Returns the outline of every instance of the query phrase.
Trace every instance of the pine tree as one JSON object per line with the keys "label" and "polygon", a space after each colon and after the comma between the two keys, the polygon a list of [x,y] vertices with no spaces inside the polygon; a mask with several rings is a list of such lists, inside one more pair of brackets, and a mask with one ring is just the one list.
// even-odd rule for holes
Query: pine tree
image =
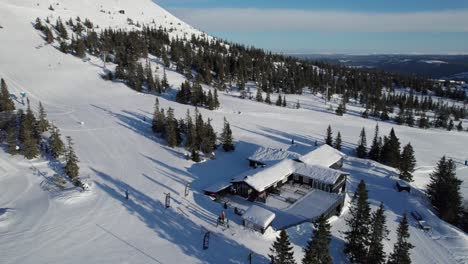
{"label": "pine tree", "polygon": [[209,90],[207,97],[207,101],[206,103],[208,107],[209,110],[214,110],[214,103],[213,96],[211,92],[211,90]]}
{"label": "pine tree", "polygon": [[39,102],[39,119],[37,124],[39,131],[40,132],[42,133],[48,130],[49,125],[46,114],[45,110],[41,102]]}
{"label": "pine tree", "polygon": [[57,159],[63,154],[65,150],[63,141],[61,139],[60,132],[58,128],[54,126],[53,128],[52,126],[51,132],[50,143],[49,143],[51,154],[53,158]]}
{"label": "pine tree", "polygon": [[170,87],[167,77],[166,71],[164,70],[163,78],[161,82],[161,84],[163,92],[166,92]]}
{"label": "pine tree", "polygon": [[415,247],[409,242],[408,242],[410,235],[409,231],[409,227],[406,214],[405,212],[397,230],[397,241],[394,246],[394,250],[389,257],[387,264],[410,264],[411,262],[410,254],[410,250]]}
{"label": "pine tree", "polygon": [[462,121],[460,121],[457,126],[457,130],[459,131],[463,131]]}
{"label": "pine tree", "polygon": [[233,143],[232,132],[230,126],[230,125],[226,119],[225,117],[224,120],[224,127],[221,135],[222,139],[223,149],[227,152],[232,151],[236,148],[235,147]]}
{"label": "pine tree", "polygon": [[85,43],[83,39],[79,39],[77,42],[76,48],[75,51],[76,56],[80,58],[84,58],[86,55],[86,47]]}
{"label": "pine tree", "polygon": [[214,89],[214,96],[213,94],[214,100],[214,108],[217,109],[220,107],[220,103],[217,91],[217,89]]}
{"label": "pine tree", "polygon": [[401,154],[401,160],[399,169],[400,173],[399,178],[406,181],[411,182],[413,181],[413,178],[412,173],[413,173],[415,169],[416,161],[413,148],[409,142],[403,149],[402,153]]}
{"label": "pine tree", "polygon": [[338,107],[335,112],[337,112],[335,113],[339,116],[344,116],[342,115],[346,112],[345,103],[343,102],[341,103],[340,103]]}
{"label": "pine tree", "polygon": [[263,102],[262,89],[258,87],[257,90],[256,97],[256,101],[259,102]]}
{"label": "pine tree", "polygon": [[75,153],[73,147],[73,143],[72,139],[68,135],[67,140],[67,148],[66,159],[65,172],[68,176],[69,178],[73,180],[75,184],[78,182],[79,174],[79,167],[77,163],[79,162],[78,158]]}
{"label": "pine tree", "polygon": [[192,148],[191,157],[192,161],[196,162],[200,162],[200,156],[197,150],[193,149]]}
{"label": "pine tree", "polygon": [[270,92],[267,91],[266,95],[265,102],[266,103],[271,105],[272,102],[271,101]]}
{"label": "pine tree", "polygon": [[304,256],[302,260],[302,264],[332,264],[332,259],[329,252],[329,247],[331,240],[331,234],[330,229],[331,227],[326,218],[322,215],[317,221],[314,225],[314,229],[312,239],[308,243],[304,249]]}
{"label": "pine tree", "polygon": [[462,208],[462,212],[460,222],[460,227],[464,232],[468,233],[468,206],[466,206]]}
{"label": "pine tree", "polygon": [[449,131],[453,130],[454,126],[454,123],[452,119],[451,118],[447,126],[447,130]]}
{"label": "pine tree", "polygon": [[280,96],[279,94],[276,102],[276,106],[282,106],[282,99],[281,94]]}
{"label": "pine tree", "polygon": [[269,256],[271,260],[272,263],[277,264],[293,264],[297,263],[295,262],[292,249],[287,232],[285,230],[281,230],[279,237],[278,236],[276,240],[273,244],[271,249],[270,247],[271,254]]}
{"label": "pine tree", "polygon": [[398,138],[397,138],[393,128],[392,128],[390,132],[389,137],[384,137],[384,144],[382,148],[381,155],[381,162],[386,165],[396,168],[399,168],[401,158],[400,155],[400,143]]}
{"label": "pine tree", "polygon": [[358,140],[358,146],[356,149],[356,153],[358,158],[366,158],[367,156],[367,143],[365,130],[363,127],[360,134],[359,142]]}
{"label": "pine tree", "polygon": [[159,105],[159,101],[158,98],[156,98],[155,103],[153,116],[152,125],[152,129],[155,134],[163,134],[165,131],[166,117],[165,119],[164,109],[160,109]]}
{"label": "pine tree", "polygon": [[351,262],[360,263],[364,263],[367,255],[367,246],[369,242],[370,209],[368,201],[368,195],[365,182],[361,180],[355,193],[352,201],[349,213],[350,217],[346,219],[348,229],[345,233],[345,246],[344,251],[350,258]]}
{"label": "pine tree", "polygon": [[325,143],[330,146],[333,146],[333,142],[332,131],[330,124],[327,129],[326,134]]}
{"label": "pine tree", "polygon": [[9,152],[12,156],[13,155],[17,154],[17,148],[18,144],[17,139],[18,135],[16,118],[14,118],[8,122],[6,141],[8,148],[8,154]]}
{"label": "pine tree", "polygon": [[427,193],[432,204],[438,210],[440,218],[454,225],[458,224],[459,218],[461,211],[461,203],[462,199],[461,197],[460,188],[462,181],[456,177],[456,166],[452,159],[448,159],[448,161],[444,155],[438,163],[436,169],[430,176],[430,182],[427,187]]}
{"label": "pine tree", "polygon": [[15,106],[14,103],[10,97],[10,94],[8,90],[8,87],[4,79],[2,78],[0,81],[0,112],[4,112],[4,111],[8,112],[13,111],[15,110]]}
{"label": "pine tree", "polygon": [[178,145],[177,125],[177,121],[174,116],[174,110],[170,107],[167,112],[166,122],[165,133],[165,137],[169,147],[173,148]]}
{"label": "pine tree", "polygon": [[54,40],[54,36],[50,28],[51,27],[45,26],[44,33],[46,42],[50,44],[53,43]]}
{"label": "pine tree", "polygon": [[422,114],[419,120],[419,125],[418,123],[419,128],[429,128],[429,122],[426,116],[424,115],[426,114]]}
{"label": "pine tree", "polygon": [[285,107],[287,106],[287,103],[286,98],[284,95],[282,102],[282,106]]}
{"label": "pine tree", "polygon": [[342,133],[338,132],[336,138],[334,142],[334,146],[332,146],[336,149],[340,151],[342,146],[342,143],[341,134]]}
{"label": "pine tree", "polygon": [[368,252],[366,260],[366,263],[373,264],[380,264],[385,263],[385,253],[384,249],[383,240],[385,240],[389,233],[386,224],[386,218],[384,212],[384,206],[381,202],[379,209],[372,213],[370,224],[370,238],[368,246]]}
{"label": "pine tree", "polygon": [[373,141],[370,149],[368,155],[370,159],[376,161],[380,161],[382,146],[381,138],[379,136],[379,127],[377,123],[375,130]]}
{"label": "pine tree", "polygon": [[208,121],[204,124],[203,125],[201,132],[201,138],[202,138],[200,146],[200,150],[205,154],[210,154],[214,151],[216,143],[216,139],[217,137],[212,126],[211,125],[211,121],[209,118]]}

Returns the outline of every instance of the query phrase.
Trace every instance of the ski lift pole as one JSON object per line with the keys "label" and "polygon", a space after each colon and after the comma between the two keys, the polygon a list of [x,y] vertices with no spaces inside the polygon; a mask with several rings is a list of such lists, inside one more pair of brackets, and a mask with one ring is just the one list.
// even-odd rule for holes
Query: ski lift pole
{"label": "ski lift pole", "polygon": [[170,193],[167,193],[166,196],[165,201],[165,205],[166,209],[169,208],[170,208]]}

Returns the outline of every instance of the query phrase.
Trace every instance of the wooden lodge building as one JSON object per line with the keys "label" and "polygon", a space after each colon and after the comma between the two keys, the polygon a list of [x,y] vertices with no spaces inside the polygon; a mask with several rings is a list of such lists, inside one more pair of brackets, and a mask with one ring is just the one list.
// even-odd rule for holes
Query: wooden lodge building
{"label": "wooden lodge building", "polygon": [[209,195],[216,196],[224,192],[238,195],[253,201],[258,201],[265,202],[269,193],[277,193],[279,188],[287,182],[307,185],[311,188],[321,190],[326,192],[340,194],[346,190],[346,181],[348,174],[337,169],[342,168],[344,154],[327,145],[322,145],[308,154],[301,156],[283,150],[265,149],[257,150],[254,155],[248,158],[250,167],[256,168],[245,172],[231,180],[229,183],[224,183],[205,189],[205,193]]}

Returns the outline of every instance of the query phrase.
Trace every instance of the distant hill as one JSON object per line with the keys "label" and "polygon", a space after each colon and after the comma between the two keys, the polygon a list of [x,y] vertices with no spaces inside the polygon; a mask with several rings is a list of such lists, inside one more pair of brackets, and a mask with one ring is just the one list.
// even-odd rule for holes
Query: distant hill
{"label": "distant hill", "polygon": [[415,74],[432,78],[443,79],[464,80],[468,80],[468,55],[342,55],[338,54],[334,55],[312,54],[308,55],[295,55],[298,57],[305,58],[309,58],[313,60],[318,60],[334,64],[339,64],[351,67],[362,68],[377,69],[404,74]]}

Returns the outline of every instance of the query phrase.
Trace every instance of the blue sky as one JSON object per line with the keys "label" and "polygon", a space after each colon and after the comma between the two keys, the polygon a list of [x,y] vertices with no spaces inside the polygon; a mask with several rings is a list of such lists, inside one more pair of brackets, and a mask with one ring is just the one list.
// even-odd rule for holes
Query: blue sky
{"label": "blue sky", "polygon": [[468,0],[332,0],[235,0],[228,1],[218,0],[156,0],[154,1],[191,25],[218,37],[279,52],[292,53],[434,53],[441,54],[468,53]]}

